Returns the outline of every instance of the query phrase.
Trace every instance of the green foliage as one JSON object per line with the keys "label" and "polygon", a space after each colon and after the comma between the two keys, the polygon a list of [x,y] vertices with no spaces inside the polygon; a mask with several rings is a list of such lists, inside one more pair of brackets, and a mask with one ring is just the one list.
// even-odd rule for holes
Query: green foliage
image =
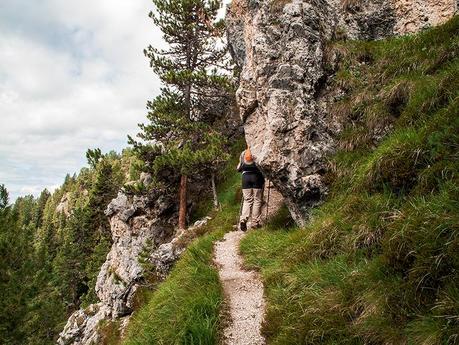
{"label": "green foliage", "polygon": [[[46,189],[36,199],[31,196],[19,197],[13,205],[8,206],[7,193],[5,187],[0,188],[5,207],[0,208],[0,254],[2,258],[0,266],[0,288],[2,292],[0,327],[0,339],[7,344],[54,344],[69,315],[82,304],[86,305],[97,301],[94,288],[98,273],[111,245],[111,239],[108,221],[103,212],[129,175],[130,166],[134,156],[130,150],[125,150],[121,156],[113,152],[100,156],[90,168],[83,168],[79,174],[73,176],[67,175],[62,186],[51,195]],[[68,214],[56,210],[61,201],[68,204]]]}
{"label": "green foliage", "polygon": [[9,200],[9,196],[5,186],[2,183],[0,186],[0,209],[5,209],[8,204]]}
{"label": "green foliage", "polygon": [[141,251],[138,256],[138,261],[145,273],[144,278],[147,283],[152,285],[156,283],[157,279],[156,273],[154,265],[151,261],[150,257],[152,252],[156,249],[154,244],[149,238],[143,246]]}
{"label": "green foliage", "polygon": [[86,153],[86,156],[89,166],[95,169],[97,165],[97,163],[101,160],[103,156],[101,150],[98,148],[97,148],[93,150],[92,149],[88,149]]}
{"label": "green foliage", "polygon": [[240,246],[250,268],[260,269],[266,286],[268,308],[264,331],[270,344],[455,344],[459,338],[459,274],[459,178],[458,150],[459,146],[458,80],[459,66],[459,18],[455,17],[445,25],[413,36],[374,42],[339,42],[334,45],[341,56],[341,63],[334,82],[347,90],[347,96],[335,106],[334,111],[347,125],[340,140],[340,150],[330,160],[331,193],[326,203],[314,210],[307,227],[291,229],[281,223],[270,225],[261,231],[249,233]]}
{"label": "green foliage", "polygon": [[[245,139],[241,138],[231,145],[229,160],[215,174],[216,178],[218,201],[219,205],[225,204],[226,205],[240,202],[242,195],[240,183],[240,177],[238,174],[234,174],[234,170],[239,162],[240,154],[246,147]],[[191,220],[192,222],[203,218],[211,213],[214,208],[212,199],[210,194],[206,197],[201,199],[191,215]],[[232,189],[236,187],[236,191]]]}
{"label": "green foliage", "polygon": [[24,331],[21,326],[27,312],[27,308],[26,301],[31,293],[29,284],[23,287],[23,282],[31,279],[33,271],[31,265],[33,260],[31,250],[32,249],[28,240],[28,229],[20,225],[17,212],[7,205],[7,192],[2,184],[2,207],[0,210],[0,255],[2,259],[0,262],[0,289],[2,292],[2,297],[0,301],[0,339],[6,343],[11,344],[21,344],[25,337]]}
{"label": "green foliage", "polygon": [[223,300],[217,273],[211,266],[213,241],[222,235],[221,231],[216,234],[205,236],[188,248],[187,252],[177,265],[166,282],[160,285],[158,289],[152,296],[145,307],[141,309],[132,322],[125,344],[216,344],[217,336],[219,309]]}

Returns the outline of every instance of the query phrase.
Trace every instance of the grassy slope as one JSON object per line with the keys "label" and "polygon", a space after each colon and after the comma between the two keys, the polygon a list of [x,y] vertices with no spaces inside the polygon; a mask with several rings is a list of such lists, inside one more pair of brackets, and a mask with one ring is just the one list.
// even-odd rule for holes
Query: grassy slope
{"label": "grassy slope", "polygon": [[[346,96],[334,106],[334,115],[347,124],[340,140],[339,151],[330,160],[331,193],[326,203],[314,211],[309,224],[303,229],[288,229],[280,222],[261,231],[249,233],[241,245],[249,267],[260,269],[266,286],[268,310],[264,331],[270,344],[446,344],[459,342],[459,45],[459,16],[443,26],[414,36],[377,42],[339,42],[330,48],[341,55],[341,63],[334,82],[346,90]],[[373,141],[374,136],[390,129],[380,142]]]}
{"label": "grassy slope", "polygon": [[[214,242],[222,238],[224,234],[232,229],[232,225],[236,223],[239,210],[240,175],[234,173],[235,161],[231,161],[227,169],[223,174],[226,178],[220,187],[219,197],[222,207],[221,211],[211,213],[212,219],[203,230],[205,234],[196,240],[189,246],[168,277],[155,291],[151,292],[146,303],[134,316],[128,327],[127,337],[123,341],[124,345],[157,344],[217,344],[221,325],[220,316],[222,312],[223,295],[217,272],[212,263],[213,247]],[[237,161],[238,155],[235,155]]]}

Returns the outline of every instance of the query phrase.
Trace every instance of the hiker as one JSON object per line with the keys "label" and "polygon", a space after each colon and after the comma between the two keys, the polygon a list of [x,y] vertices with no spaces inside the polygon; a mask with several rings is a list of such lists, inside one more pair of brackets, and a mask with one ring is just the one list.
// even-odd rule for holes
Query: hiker
{"label": "hiker", "polygon": [[252,214],[252,227],[257,228],[261,226],[261,210],[263,198],[264,181],[264,176],[255,164],[254,159],[248,146],[247,149],[241,153],[240,160],[236,170],[242,173],[242,183],[243,203],[240,221],[240,230],[245,231],[247,230],[247,222]]}

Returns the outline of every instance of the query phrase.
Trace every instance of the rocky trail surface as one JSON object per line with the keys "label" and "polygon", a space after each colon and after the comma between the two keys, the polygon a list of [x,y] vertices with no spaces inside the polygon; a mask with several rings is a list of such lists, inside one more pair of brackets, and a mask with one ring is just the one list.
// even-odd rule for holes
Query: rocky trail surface
{"label": "rocky trail surface", "polygon": [[[229,320],[224,331],[224,345],[261,345],[265,344],[265,340],[261,333],[261,328],[265,311],[265,305],[263,285],[257,272],[253,271],[248,271],[243,268],[243,259],[239,252],[239,246],[240,242],[246,233],[239,231],[234,231],[226,234],[223,240],[217,243],[215,249],[215,262],[219,269],[219,274],[224,290],[229,310]],[[271,190],[268,210],[266,212],[266,204],[263,208],[263,214],[267,214],[267,218],[276,212],[282,204],[282,198],[277,191]],[[265,201],[268,193],[265,189]]]}

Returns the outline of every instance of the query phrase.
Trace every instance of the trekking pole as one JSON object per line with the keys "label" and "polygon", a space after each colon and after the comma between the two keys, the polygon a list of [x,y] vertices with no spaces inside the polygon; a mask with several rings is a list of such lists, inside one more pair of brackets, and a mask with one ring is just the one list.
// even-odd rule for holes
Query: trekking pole
{"label": "trekking pole", "polygon": [[240,208],[239,213],[239,217],[237,223],[239,225],[237,225],[239,228],[240,217],[241,219],[243,204],[244,200],[243,193],[241,196]]}
{"label": "trekking pole", "polygon": [[269,206],[270,192],[270,188],[271,182],[269,179],[268,186],[268,191],[267,200],[266,213],[266,217],[265,221],[267,221],[269,212]]}

